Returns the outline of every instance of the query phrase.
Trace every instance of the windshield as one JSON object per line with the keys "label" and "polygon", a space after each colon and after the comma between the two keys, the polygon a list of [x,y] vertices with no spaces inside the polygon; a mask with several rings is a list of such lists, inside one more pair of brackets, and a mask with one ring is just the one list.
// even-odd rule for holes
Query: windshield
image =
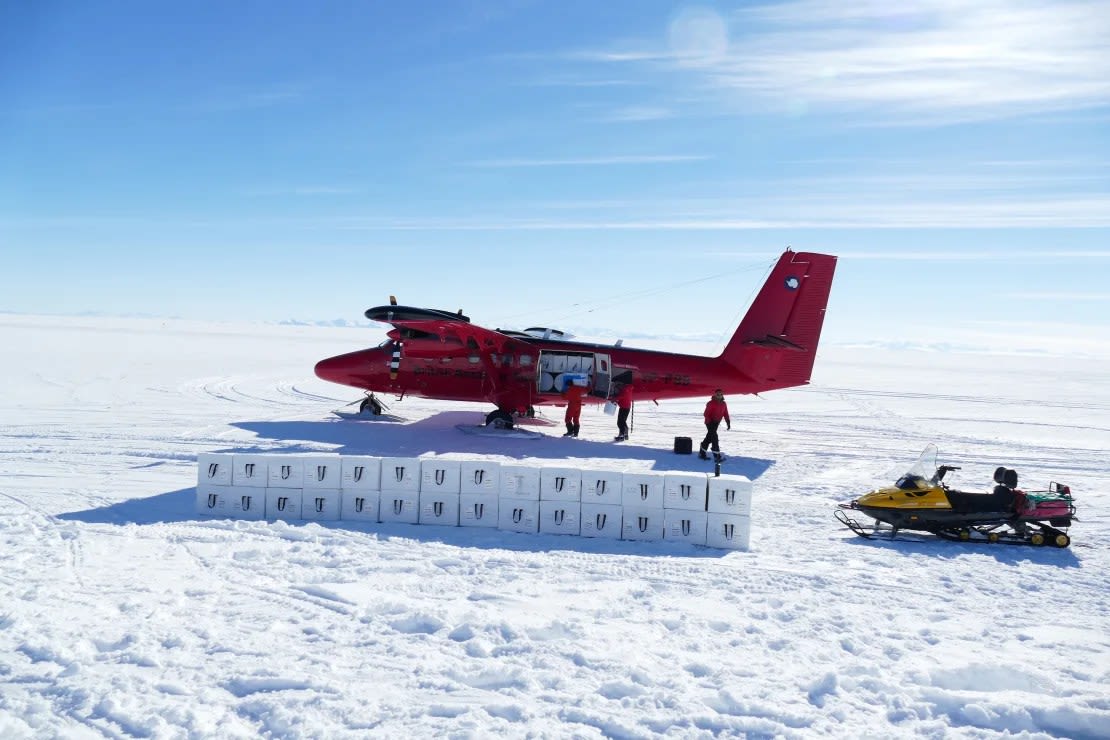
{"label": "windshield", "polygon": [[936,461],[938,454],[938,448],[930,442],[922,452],[917,460],[898,480],[896,485],[899,489],[910,490],[928,488],[936,472]]}

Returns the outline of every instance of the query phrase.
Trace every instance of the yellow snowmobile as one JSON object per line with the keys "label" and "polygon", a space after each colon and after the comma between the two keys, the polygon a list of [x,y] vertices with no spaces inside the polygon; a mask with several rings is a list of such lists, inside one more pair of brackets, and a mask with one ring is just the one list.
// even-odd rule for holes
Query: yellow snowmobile
{"label": "yellow snowmobile", "polygon": [[[902,529],[925,532],[950,540],[1066,547],[1072,542],[1066,531],[1075,516],[1074,500],[1068,486],[1052,482],[1047,491],[1024,491],[1017,489],[1018,479],[1015,470],[999,467],[994,474],[996,485],[990,494],[954,490],[943,482],[944,476],[960,467],[936,464],[937,448],[931,443],[925,449],[916,463],[891,486],[872,491],[850,502],[839,504],[835,516],[859,536],[869,538],[884,534],[893,540]],[[873,524],[860,522],[852,513],[862,514],[875,520]]]}

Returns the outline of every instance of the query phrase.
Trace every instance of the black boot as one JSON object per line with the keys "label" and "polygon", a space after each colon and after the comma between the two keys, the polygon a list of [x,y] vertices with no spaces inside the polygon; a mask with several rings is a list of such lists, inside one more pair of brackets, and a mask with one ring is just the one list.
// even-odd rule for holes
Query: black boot
{"label": "black boot", "polygon": [[574,425],[568,423],[566,424],[567,432],[562,436],[574,436],[575,432]]}
{"label": "black boot", "polygon": [[574,437],[578,437],[580,426],[579,424],[575,424],[572,429],[571,432],[571,436]]}
{"label": "black boot", "polygon": [[709,458],[705,447],[701,447],[699,450],[699,458],[704,460],[708,460]]}

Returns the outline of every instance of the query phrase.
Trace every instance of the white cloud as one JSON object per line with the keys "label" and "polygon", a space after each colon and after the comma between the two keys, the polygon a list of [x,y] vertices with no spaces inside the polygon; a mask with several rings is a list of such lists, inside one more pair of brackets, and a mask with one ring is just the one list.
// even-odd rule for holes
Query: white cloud
{"label": "white cloud", "polygon": [[[748,105],[756,97],[769,107],[799,113],[817,109],[871,114],[873,123],[909,123],[965,120],[1106,106],[1110,101],[1110,8],[1104,0],[1021,3],[999,0],[964,3],[951,0],[926,0],[910,4],[847,0],[801,0],[740,10],[730,16],[725,39],[718,37],[703,16],[692,31],[687,20],[676,19],[669,30],[668,49],[657,43],[643,48],[606,50],[577,56],[601,62],[659,64],[694,77],[707,93],[727,103]],[[691,53],[691,48],[708,49],[704,54]],[[678,32],[674,23],[687,23]]]}
{"label": "white cloud", "polygon": [[711,157],[704,155],[628,155],[626,156],[614,156],[540,159],[516,158],[488,160],[477,160],[466,164],[473,167],[494,168],[558,167],[565,166],[598,166],[621,165],[665,164],[707,160]]}

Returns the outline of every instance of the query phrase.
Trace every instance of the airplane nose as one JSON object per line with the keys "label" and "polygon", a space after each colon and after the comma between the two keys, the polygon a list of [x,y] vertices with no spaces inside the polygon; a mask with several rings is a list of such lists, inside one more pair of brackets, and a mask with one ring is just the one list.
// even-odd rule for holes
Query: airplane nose
{"label": "airplane nose", "polygon": [[347,354],[324,359],[317,363],[314,370],[316,376],[326,381],[347,385],[351,385],[351,376],[354,369],[354,359],[351,354]]}

